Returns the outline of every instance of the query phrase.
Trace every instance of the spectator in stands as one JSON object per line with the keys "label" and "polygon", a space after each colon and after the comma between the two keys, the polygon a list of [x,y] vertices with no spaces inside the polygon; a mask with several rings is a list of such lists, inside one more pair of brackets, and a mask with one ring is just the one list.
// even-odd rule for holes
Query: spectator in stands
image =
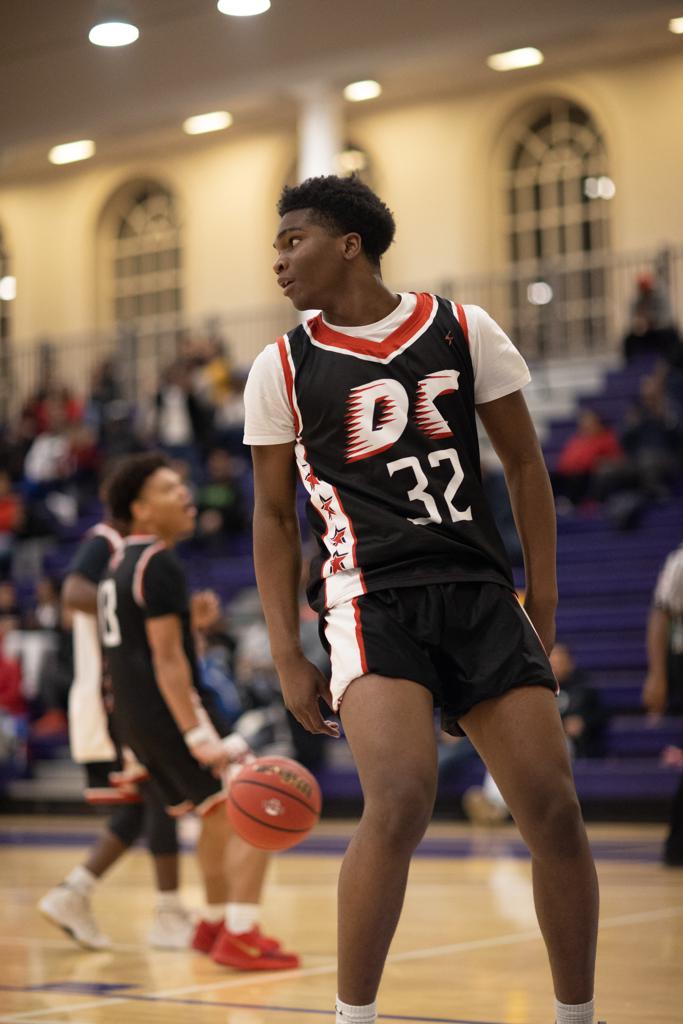
{"label": "spectator in stands", "polygon": [[68,608],[60,608],[60,617],[54,630],[56,642],[56,650],[54,656],[44,659],[39,676],[38,691],[39,699],[43,712],[42,716],[32,724],[31,731],[32,738],[66,738],[68,724],[67,720],[68,696],[74,674],[74,662],[72,628],[73,624],[73,614]]}
{"label": "spectator in stands", "polygon": [[15,628],[19,621],[20,612],[15,585],[10,580],[2,580],[0,583],[0,626],[5,626],[5,631],[8,628]]}
{"label": "spectator in stands", "polygon": [[[588,675],[576,666],[570,648],[565,643],[557,642],[550,655],[550,662],[558,684],[558,705],[568,745],[573,757],[597,757],[603,754],[603,732],[605,719],[598,693],[591,685]],[[463,808],[470,819],[479,823],[490,824],[504,820],[510,815],[507,806],[492,778],[487,771],[482,787],[472,787],[463,794]],[[466,748],[462,753],[463,758],[469,753]]]}
{"label": "spectator in stands", "polygon": [[70,474],[69,453],[68,420],[62,405],[56,401],[47,399],[42,403],[40,421],[43,425],[26,454],[23,468],[25,481],[32,496],[43,496],[53,490],[59,490],[66,482]]}
{"label": "spectator in stands", "polygon": [[565,498],[574,506],[591,497],[595,474],[599,467],[620,459],[623,455],[616,433],[604,423],[600,416],[593,410],[585,409],[580,413],[575,433],[568,439],[559,455],[555,471],[551,475],[556,496]]}
{"label": "spectator in stands", "polygon": [[639,400],[628,413],[621,435],[622,457],[601,466],[596,474],[595,495],[601,501],[618,492],[631,491],[651,500],[660,500],[668,496],[671,485],[679,475],[683,466],[683,432],[680,421],[668,404],[661,375],[653,374],[642,378]]}
{"label": "spectator in stands", "polygon": [[233,457],[223,450],[215,447],[208,455],[206,466],[206,480],[197,490],[196,499],[198,509],[197,528],[197,538],[209,546],[218,546],[233,535],[243,532],[247,524],[247,520],[243,497]]}
{"label": "spectator in stands", "polygon": [[21,498],[12,488],[12,482],[8,472],[2,468],[0,472],[0,580],[5,578],[9,574],[11,567],[12,548],[23,518],[23,510]]}
{"label": "spectator in stands", "polygon": [[629,362],[643,356],[666,356],[676,343],[677,332],[672,322],[670,307],[662,286],[651,273],[641,273],[636,280],[636,294],[632,303],[630,328],[622,343],[625,360]]}
{"label": "spectator in stands", "polygon": [[38,431],[37,423],[34,415],[30,412],[25,411],[20,414],[18,418],[9,424],[0,442],[0,463],[9,474],[13,483],[19,483],[23,478],[24,464],[26,456],[34,441]]}
{"label": "spectator in stands", "polygon": [[21,665],[18,659],[10,656],[4,649],[4,639],[7,632],[14,628],[16,621],[10,615],[0,614],[0,710],[12,715],[24,715],[26,711],[26,703],[22,691],[22,678]]}
{"label": "spectator in stands", "polygon": [[191,367],[185,362],[177,361],[165,371],[160,388],[154,397],[153,420],[153,429],[159,444],[170,456],[188,461],[196,471],[198,463],[198,454],[210,430],[211,416],[208,406],[202,403],[193,392]]}
{"label": "spectator in stands", "polygon": [[90,393],[86,406],[85,417],[87,421],[94,429],[98,437],[102,440],[103,427],[113,403],[121,401],[123,396],[121,386],[119,381],[115,362],[113,358],[106,358],[94,369],[91,380]]}
{"label": "spectator in stands", "polygon": [[60,588],[57,581],[49,577],[42,577],[37,581],[35,591],[35,602],[33,606],[24,616],[22,624],[24,629],[36,629],[53,630],[58,629],[61,619]]}
{"label": "spectator in stands", "polygon": [[[659,716],[666,712],[683,713],[683,544],[668,556],[656,582],[647,630],[648,670],[643,690],[643,704],[652,715]],[[683,778],[674,799],[671,814],[669,832],[665,843],[663,856],[665,863],[671,866],[683,866]],[[675,751],[667,751],[668,762],[683,765],[683,756],[674,757]]]}
{"label": "spectator in stands", "polygon": [[244,450],[242,441],[244,426],[244,391],[247,375],[239,371],[234,371],[231,378],[230,388],[216,408],[214,423],[214,435],[216,443],[225,448],[233,454],[242,455]]}

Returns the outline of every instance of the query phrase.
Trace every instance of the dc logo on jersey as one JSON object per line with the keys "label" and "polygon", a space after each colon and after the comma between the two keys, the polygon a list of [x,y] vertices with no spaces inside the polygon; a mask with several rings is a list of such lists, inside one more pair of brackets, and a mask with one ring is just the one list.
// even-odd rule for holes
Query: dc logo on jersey
{"label": "dc logo on jersey", "polygon": [[[403,434],[409,419],[410,400],[406,389],[395,379],[385,378],[356,387],[351,390],[347,399],[346,426],[346,461],[350,463],[370,457],[391,448]],[[436,406],[436,398],[458,390],[459,371],[445,370],[430,374],[418,382],[413,415],[414,421],[422,432],[429,438],[442,438],[449,437],[454,434]]]}

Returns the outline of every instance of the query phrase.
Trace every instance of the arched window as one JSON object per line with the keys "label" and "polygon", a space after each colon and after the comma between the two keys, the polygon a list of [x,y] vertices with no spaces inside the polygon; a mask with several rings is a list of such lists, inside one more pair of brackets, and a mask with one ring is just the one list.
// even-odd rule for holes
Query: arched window
{"label": "arched window", "polygon": [[609,174],[605,143],[590,114],[576,103],[558,97],[526,109],[513,125],[513,139],[507,173],[507,240],[512,273],[511,297],[513,329],[542,355],[552,339],[553,351],[571,354],[593,349],[607,335],[606,260],[609,249],[609,201],[616,191]]}
{"label": "arched window", "polygon": [[104,270],[106,276],[107,306],[105,318],[119,325],[135,325],[145,333],[154,327],[173,327],[182,311],[182,260],[181,229],[176,202],[172,194],[158,182],[139,180],[122,187],[107,203],[102,221],[107,253]]}

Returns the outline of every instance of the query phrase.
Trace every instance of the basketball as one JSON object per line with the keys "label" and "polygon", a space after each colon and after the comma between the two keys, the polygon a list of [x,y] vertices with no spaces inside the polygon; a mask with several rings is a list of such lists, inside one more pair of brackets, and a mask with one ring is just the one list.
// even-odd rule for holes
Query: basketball
{"label": "basketball", "polygon": [[245,841],[258,848],[270,850],[283,850],[293,847],[307,837],[319,819],[322,801],[320,787],[312,774],[297,761],[283,757],[271,756],[259,758],[244,767],[234,778],[230,786],[227,803],[227,815],[234,829]]}

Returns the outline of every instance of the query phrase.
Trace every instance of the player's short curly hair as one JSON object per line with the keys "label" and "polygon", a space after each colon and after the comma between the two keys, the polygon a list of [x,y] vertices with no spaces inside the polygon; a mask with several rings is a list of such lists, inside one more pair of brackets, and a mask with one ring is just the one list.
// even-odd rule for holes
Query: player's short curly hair
{"label": "player's short curly hair", "polygon": [[277,206],[280,217],[291,211],[307,209],[313,212],[313,218],[336,234],[355,232],[361,236],[363,249],[370,262],[377,264],[392,242],[395,234],[395,223],[393,215],[384,202],[356,176],[344,177],[330,175],[309,178],[297,186],[284,188]]}
{"label": "player's short curly hair", "polygon": [[168,459],[162,452],[152,451],[124,457],[116,466],[103,484],[103,498],[109,509],[113,519],[123,524],[130,525],[132,518],[131,506],[138,498],[148,478],[154,474],[158,469],[171,467]]}

